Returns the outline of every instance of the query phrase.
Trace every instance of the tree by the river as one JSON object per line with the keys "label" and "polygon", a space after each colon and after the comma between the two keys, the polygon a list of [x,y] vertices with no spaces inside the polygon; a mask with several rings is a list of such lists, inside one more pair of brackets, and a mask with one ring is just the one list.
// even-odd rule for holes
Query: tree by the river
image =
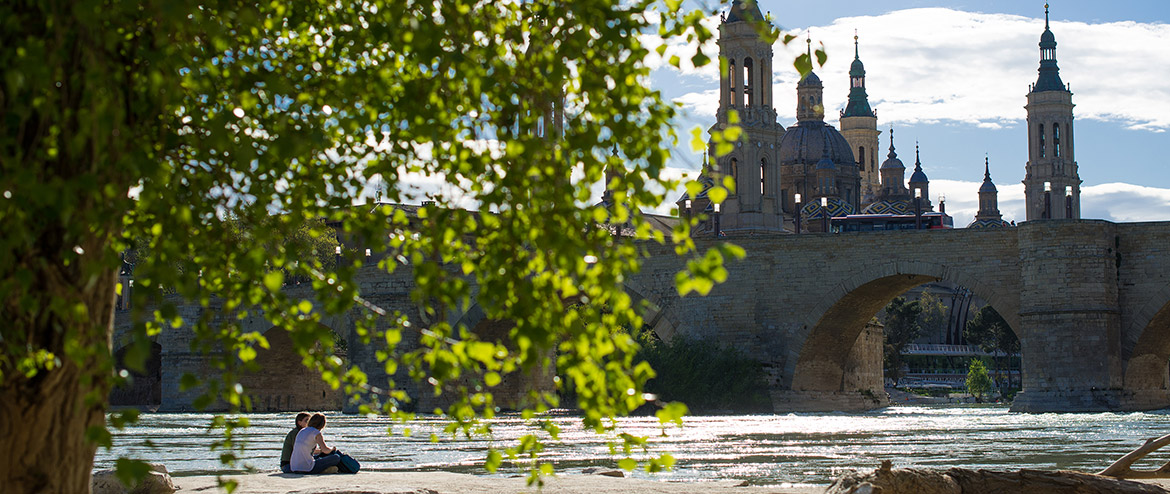
{"label": "tree by the river", "polygon": [[886,378],[891,379],[896,383],[901,379],[903,362],[902,353],[906,346],[918,338],[923,334],[922,328],[919,322],[919,316],[922,311],[918,300],[908,301],[903,297],[899,296],[894,298],[885,308],[884,327],[884,358],[886,370],[885,374]]}
{"label": "tree by the river", "polygon": [[923,290],[918,299],[918,303],[920,310],[918,317],[918,322],[923,335],[945,334],[949,321],[946,308],[940,299],[934,295],[928,290]]}
{"label": "tree by the river", "polygon": [[[1003,318],[989,305],[985,305],[977,311],[973,319],[969,321],[964,329],[964,336],[968,342],[991,354],[994,365],[995,374],[999,376],[1005,361],[1010,364],[1011,356],[1020,353],[1020,342],[1015,333]],[[1010,373],[1010,365],[1006,365],[1007,369]]]}
{"label": "tree by the river", "polygon": [[965,384],[968,392],[975,397],[977,401],[981,402],[992,387],[992,383],[985,365],[981,359],[971,359]]}
{"label": "tree by the river", "polygon": [[[650,75],[642,33],[703,44],[713,36],[701,23],[711,12],[686,11],[674,0],[299,2],[0,2],[0,483],[7,492],[87,492],[96,446],[111,444],[106,424],[107,395],[116,381],[110,339],[120,257],[139,238],[152,254],[138,260],[127,365],[142,366],[153,338],[166,329],[193,332],[193,347],[204,350],[216,370],[202,403],[223,399],[234,411],[249,408],[246,391],[235,385],[266,338],[233,324],[242,315],[260,313],[290,333],[306,363],[320,371],[325,381],[354,393],[383,389],[381,412],[402,416],[400,382],[369,383],[361,369],[346,367],[333,355],[334,338],[319,329],[322,312],[360,311],[362,344],[378,344],[388,373],[400,369],[441,386],[472,376],[485,390],[465,387],[446,412],[459,432],[481,431],[475,419],[492,416],[490,389],[500,375],[548,363],[571,375],[586,427],[610,435],[627,454],[645,440],[618,434],[609,418],[643,405],[642,386],[655,372],[632,360],[637,344],[620,327],[641,327],[639,308],[622,289],[622,281],[639,268],[639,240],[671,243],[692,260],[676,280],[680,293],[704,292],[727,275],[721,263],[740,251],[727,245],[696,253],[685,222],[669,233],[654,232],[639,211],[660,205],[675,183],[661,177],[675,136],[670,124],[677,108],[645,85]],[[336,266],[321,262],[313,242],[284,242],[308,222],[327,219],[350,239],[390,253],[380,270],[411,269],[414,296],[432,315],[475,302],[491,318],[516,322],[506,341],[481,341],[467,329],[438,323],[424,327],[418,351],[397,348],[404,329],[424,323],[384,311],[361,297],[353,278],[364,257],[347,251]],[[489,468],[506,455],[535,461],[539,438],[556,434],[554,425],[488,455]],[[436,201],[409,221],[402,208],[351,208],[382,184],[387,203]],[[615,193],[612,211],[590,206],[590,185],[602,179],[606,168],[619,171],[607,185]],[[225,326],[213,324],[214,310],[196,321],[180,318],[174,297],[223,310]],[[283,288],[289,276],[312,279],[313,301],[290,296]],[[217,418],[226,428],[221,457],[230,461],[239,445],[230,433],[247,419]],[[606,220],[633,225],[631,237],[588,226]],[[430,177],[443,193],[429,193],[413,185]],[[309,239],[334,232],[309,223]],[[246,226],[247,243],[238,244],[235,222]],[[663,409],[663,421],[676,420],[679,407]],[[700,51],[688,54],[696,66],[710,59]],[[798,69],[812,66],[807,54],[797,60]],[[668,459],[653,459],[648,468],[664,467]],[[547,394],[536,409],[556,404]],[[114,426],[133,414],[113,414]]]}

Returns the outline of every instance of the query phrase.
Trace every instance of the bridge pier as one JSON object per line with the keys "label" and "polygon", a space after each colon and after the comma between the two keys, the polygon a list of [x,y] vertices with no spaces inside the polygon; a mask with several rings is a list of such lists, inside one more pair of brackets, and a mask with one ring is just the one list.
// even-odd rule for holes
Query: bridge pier
{"label": "bridge pier", "polygon": [[1124,374],[1121,356],[1121,313],[1118,294],[1119,267],[1118,240],[1115,224],[1101,221],[1040,220],[1025,222],[1018,227],[1021,277],[1020,328],[1016,328],[1020,335],[1023,359],[1023,390],[1014,401],[1012,410],[1026,412],[1089,412],[1124,410],[1135,404],[1133,393],[1124,391]]}

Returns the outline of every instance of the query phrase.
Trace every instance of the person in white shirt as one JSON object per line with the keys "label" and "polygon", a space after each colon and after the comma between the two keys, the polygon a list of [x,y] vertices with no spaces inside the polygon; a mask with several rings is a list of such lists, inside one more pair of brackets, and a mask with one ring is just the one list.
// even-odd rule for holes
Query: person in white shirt
{"label": "person in white shirt", "polygon": [[308,426],[298,432],[294,443],[292,456],[290,460],[290,466],[293,473],[319,474],[324,472],[327,468],[337,466],[341,460],[341,456],[336,448],[332,448],[327,445],[321,432],[325,426],[326,420],[324,414],[316,413],[309,418]]}

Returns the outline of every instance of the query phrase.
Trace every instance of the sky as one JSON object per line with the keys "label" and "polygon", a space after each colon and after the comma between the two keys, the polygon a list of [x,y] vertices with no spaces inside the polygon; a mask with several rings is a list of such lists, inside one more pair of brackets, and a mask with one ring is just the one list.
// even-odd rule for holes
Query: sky
{"label": "sky", "polygon": [[[805,37],[810,34],[814,48],[823,43],[829,57],[824,67],[815,69],[825,86],[826,121],[835,126],[848,96],[848,68],[854,57],[854,30],[860,38],[859,52],[867,72],[866,84],[871,106],[877,111],[883,160],[889,145],[889,129],[893,127],[899,158],[911,164],[916,140],[920,143],[923,168],[931,180],[931,195],[943,194],[956,226],[969,224],[978,208],[977,191],[982,182],[985,156],[999,193],[999,206],[1005,220],[1024,221],[1022,180],[1027,156],[1024,106],[1029,84],[1036,82],[1039,59],[1038,40],[1044,28],[1044,2],[996,1],[799,1],[760,0],[761,11],[768,12],[783,31],[800,37],[788,47],[779,42],[774,46],[773,103],[785,128],[795,122],[795,89],[799,76],[790,61],[805,50]],[[1082,186],[1082,217],[1122,222],[1170,220],[1170,52],[1170,2],[1153,0],[1111,2],[1051,1],[1050,24],[1058,42],[1057,55],[1061,77],[1073,91],[1076,154]],[[694,178],[703,158],[688,145],[691,128],[698,126],[705,130],[713,123],[718,101],[717,65],[677,68],[652,60],[651,86],[682,105],[684,115],[676,122],[682,142],[671,163],[671,173]],[[692,52],[694,47],[670,46],[666,54]],[[718,13],[708,19],[709,27],[716,30],[719,20]],[[712,11],[716,3],[691,4]],[[713,42],[704,53],[718,53]],[[665,214],[672,205],[668,203],[658,209]]]}

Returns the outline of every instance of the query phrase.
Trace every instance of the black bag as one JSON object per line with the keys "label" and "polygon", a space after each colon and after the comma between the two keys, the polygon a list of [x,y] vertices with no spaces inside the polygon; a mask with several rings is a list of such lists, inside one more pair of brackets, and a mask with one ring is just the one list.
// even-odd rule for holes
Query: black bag
{"label": "black bag", "polygon": [[340,473],[345,473],[356,474],[360,469],[360,463],[349,455],[341,453],[341,460],[338,467]]}

